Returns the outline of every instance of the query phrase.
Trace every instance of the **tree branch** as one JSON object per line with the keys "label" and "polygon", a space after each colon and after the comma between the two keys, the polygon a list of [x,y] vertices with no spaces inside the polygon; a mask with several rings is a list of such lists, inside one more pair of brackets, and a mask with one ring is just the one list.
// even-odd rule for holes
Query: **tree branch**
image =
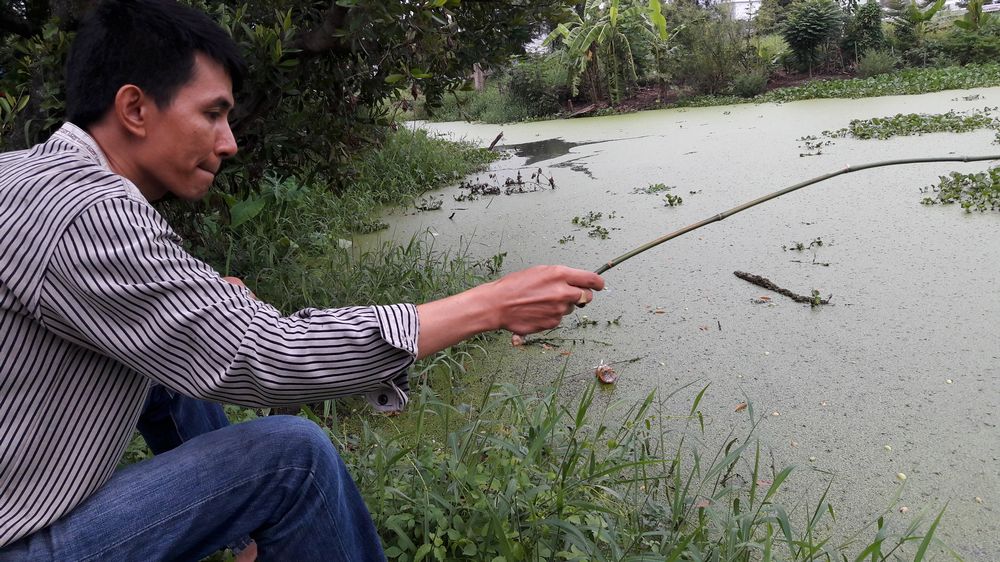
{"label": "tree branch", "polygon": [[334,0],[328,9],[324,11],[322,19],[316,28],[298,33],[292,40],[290,47],[299,50],[307,55],[316,55],[328,52],[349,52],[349,47],[342,38],[337,36],[336,32],[343,27],[349,15],[350,9],[337,5]]}

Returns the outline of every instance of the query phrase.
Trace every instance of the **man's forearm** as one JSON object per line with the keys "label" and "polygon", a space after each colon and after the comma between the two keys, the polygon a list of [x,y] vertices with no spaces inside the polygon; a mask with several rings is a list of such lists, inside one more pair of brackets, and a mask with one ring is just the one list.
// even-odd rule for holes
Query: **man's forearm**
{"label": "man's forearm", "polygon": [[500,329],[523,335],[558,326],[563,316],[573,310],[575,305],[588,302],[593,298],[592,291],[604,289],[603,280],[595,273],[559,266],[539,266],[510,274],[498,280],[484,284],[454,296],[418,306],[417,311],[420,325],[418,341],[418,357],[425,357],[479,333]]}

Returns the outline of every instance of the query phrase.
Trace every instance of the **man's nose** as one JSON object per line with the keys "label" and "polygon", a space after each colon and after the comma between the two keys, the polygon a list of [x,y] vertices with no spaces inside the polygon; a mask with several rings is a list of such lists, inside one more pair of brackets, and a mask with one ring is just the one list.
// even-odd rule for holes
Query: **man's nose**
{"label": "man's nose", "polygon": [[216,145],[216,152],[219,157],[223,159],[232,157],[237,153],[238,149],[234,135],[228,122],[225,122],[219,134]]}

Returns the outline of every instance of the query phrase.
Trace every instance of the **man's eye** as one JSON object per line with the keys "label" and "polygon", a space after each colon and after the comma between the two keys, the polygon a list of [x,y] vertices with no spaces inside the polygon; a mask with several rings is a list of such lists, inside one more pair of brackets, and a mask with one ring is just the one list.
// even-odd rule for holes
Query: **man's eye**
{"label": "man's eye", "polygon": [[205,114],[212,120],[216,120],[222,117],[222,113],[219,111],[209,111]]}

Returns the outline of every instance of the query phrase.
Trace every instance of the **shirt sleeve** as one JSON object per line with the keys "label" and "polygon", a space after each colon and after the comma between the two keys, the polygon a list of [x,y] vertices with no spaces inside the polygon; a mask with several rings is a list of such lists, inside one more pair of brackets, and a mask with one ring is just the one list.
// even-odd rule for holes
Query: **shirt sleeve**
{"label": "shirt sleeve", "polygon": [[155,210],[143,202],[120,198],[103,201],[88,208],[72,222],[58,242],[44,276],[39,311],[42,322],[59,335],[111,357],[159,383],[192,397],[259,407],[302,403],[349,395],[365,395],[378,410],[400,409],[407,402],[408,370],[416,357],[419,325],[414,304],[323,309],[305,309],[286,316],[268,304],[255,300],[248,290],[225,282],[211,267],[187,254],[179,245],[179,239]]}

